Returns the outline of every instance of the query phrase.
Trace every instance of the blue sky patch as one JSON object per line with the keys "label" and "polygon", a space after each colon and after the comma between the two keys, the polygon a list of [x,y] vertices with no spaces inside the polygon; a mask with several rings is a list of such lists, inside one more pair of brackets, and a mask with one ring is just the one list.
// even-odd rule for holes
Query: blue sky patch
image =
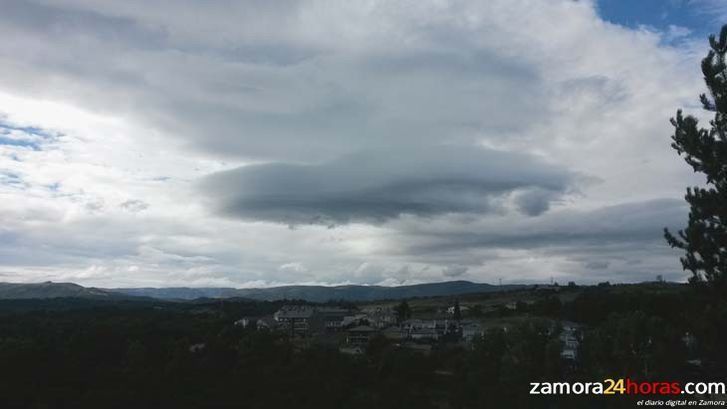
{"label": "blue sky patch", "polygon": [[708,8],[703,6],[700,2],[687,0],[640,0],[636,1],[618,0],[599,0],[597,4],[599,14],[604,20],[631,28],[646,26],[665,32],[670,32],[670,26],[674,26],[688,29],[694,38],[707,38],[710,34],[718,32],[720,27],[714,15],[710,15]]}
{"label": "blue sky patch", "polygon": [[55,141],[60,135],[51,133],[40,128],[34,127],[18,127],[2,121],[0,121],[0,145],[30,148],[36,151],[42,150],[42,145]]}

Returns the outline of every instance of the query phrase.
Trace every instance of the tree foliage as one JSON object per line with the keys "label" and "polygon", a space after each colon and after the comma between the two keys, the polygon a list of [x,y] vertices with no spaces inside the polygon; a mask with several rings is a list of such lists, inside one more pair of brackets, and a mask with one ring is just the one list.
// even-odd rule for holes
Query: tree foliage
{"label": "tree foliage", "polygon": [[701,128],[694,116],[684,116],[680,109],[671,122],[675,129],[672,146],[696,172],[703,173],[706,177],[706,187],[696,187],[688,188],[685,198],[690,206],[689,220],[686,228],[675,235],[665,229],[665,236],[670,246],[684,250],[681,260],[684,269],[692,272],[691,282],[696,285],[707,284],[713,289],[720,290],[727,288],[727,65],[724,58],[727,53],[727,25],[722,28],[718,39],[713,34],[709,39],[711,49],[708,54],[702,61],[701,67],[709,93],[700,95],[700,100],[704,109],[714,114],[713,119],[709,122],[710,129]]}
{"label": "tree foliage", "polygon": [[397,323],[401,323],[406,320],[410,318],[412,313],[409,305],[406,300],[404,300],[394,308],[394,312],[396,317]]}
{"label": "tree foliage", "polygon": [[[0,361],[4,373],[0,385],[0,408],[258,408],[434,408],[471,409],[487,407],[532,408],[634,407],[633,402],[589,395],[529,395],[530,382],[577,382],[621,375],[639,381],[726,379],[727,375],[724,341],[727,336],[727,303],[704,303],[704,295],[675,284],[643,284],[631,286],[583,287],[556,310],[548,309],[557,297],[547,295],[524,311],[510,311],[511,316],[482,318],[483,332],[466,343],[440,338],[426,354],[404,346],[416,342],[387,338],[384,333],[372,337],[363,356],[338,353],[341,332],[316,339],[290,339],[285,331],[263,330],[233,324],[242,316],[269,316],[281,306],[281,302],[199,301],[188,303],[148,301],[126,302],[87,300],[0,300]],[[576,361],[562,359],[561,322],[572,321],[580,324],[575,336],[580,340]],[[683,336],[687,331],[696,338],[692,349],[686,351]],[[700,361],[699,365],[690,364],[687,359]],[[418,307],[413,316],[423,317]],[[412,311],[406,302],[402,310]]]}

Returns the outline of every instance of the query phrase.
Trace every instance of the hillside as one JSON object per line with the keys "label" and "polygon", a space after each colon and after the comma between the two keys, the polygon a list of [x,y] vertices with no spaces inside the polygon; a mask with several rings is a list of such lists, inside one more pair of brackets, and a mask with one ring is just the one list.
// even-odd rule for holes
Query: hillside
{"label": "hillside", "polygon": [[496,286],[488,284],[474,283],[466,281],[453,281],[449,282],[432,283],[394,287],[352,285],[340,286],[307,286],[303,285],[244,289],[222,288],[126,288],[107,290],[127,295],[152,297],[162,299],[168,299],[189,300],[199,298],[224,298],[237,297],[260,300],[300,299],[313,302],[324,302],[330,300],[367,301],[386,299],[398,299],[418,297],[429,297],[500,291],[520,288],[522,286]]}
{"label": "hillside", "polygon": [[0,299],[39,299],[69,297],[78,298],[114,298],[119,296],[119,294],[100,289],[85,287],[72,283],[63,283],[45,282],[43,283],[20,284],[16,283],[0,283]]}
{"label": "hillside", "polygon": [[206,288],[173,287],[167,288],[132,288],[102,289],[82,286],[72,283],[58,283],[50,282],[26,284],[10,283],[0,283],[0,299],[18,299],[81,298],[109,299],[142,297],[166,300],[191,300],[203,298],[243,298],[252,300],[267,301],[286,299],[296,299],[314,302],[324,302],[330,300],[365,301],[458,295],[512,290],[523,287],[518,285],[501,286],[463,281],[453,281],[449,282],[432,283],[394,287],[354,285],[336,286],[310,286],[300,285],[265,288],[253,288],[243,289],[210,287]]}

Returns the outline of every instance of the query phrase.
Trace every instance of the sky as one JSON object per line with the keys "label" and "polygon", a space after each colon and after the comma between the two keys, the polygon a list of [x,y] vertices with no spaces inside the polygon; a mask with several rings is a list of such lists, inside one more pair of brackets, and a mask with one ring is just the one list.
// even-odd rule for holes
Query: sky
{"label": "sky", "polygon": [[671,118],[679,108],[704,120],[697,98],[704,90],[698,63],[707,51],[707,36],[727,21],[727,3],[715,0],[505,0],[223,1],[1,0],[0,27],[0,282],[68,281],[99,287],[202,286],[261,287],[288,284],[336,284],[398,285],[455,280],[496,283],[637,282],[656,278],[685,281],[678,252],[667,247],[661,230],[686,226],[685,186],[705,183],[670,149]]}

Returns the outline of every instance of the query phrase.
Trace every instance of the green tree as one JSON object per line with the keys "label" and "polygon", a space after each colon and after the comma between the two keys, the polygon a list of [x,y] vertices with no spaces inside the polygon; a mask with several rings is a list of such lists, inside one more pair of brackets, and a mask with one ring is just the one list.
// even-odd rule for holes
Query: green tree
{"label": "green tree", "polygon": [[462,316],[461,311],[460,305],[458,300],[455,300],[453,312],[453,317],[455,321],[461,321]]}
{"label": "green tree", "polygon": [[400,304],[396,306],[394,310],[396,317],[397,323],[399,324],[404,321],[411,317],[411,309],[406,300],[403,300]]}
{"label": "green tree", "polygon": [[693,272],[689,282],[697,285],[706,283],[714,289],[721,290],[725,288],[727,283],[727,65],[724,60],[727,49],[727,24],[720,31],[719,40],[713,34],[709,39],[711,49],[708,54],[702,61],[701,67],[709,93],[700,95],[700,100],[704,109],[713,113],[714,117],[710,122],[710,130],[699,127],[697,118],[690,116],[684,116],[680,109],[671,121],[675,129],[672,146],[696,172],[703,173],[706,177],[707,186],[688,188],[685,198],[690,206],[689,220],[686,228],[675,235],[665,229],[665,236],[670,246],[684,250],[681,260],[684,269]]}

